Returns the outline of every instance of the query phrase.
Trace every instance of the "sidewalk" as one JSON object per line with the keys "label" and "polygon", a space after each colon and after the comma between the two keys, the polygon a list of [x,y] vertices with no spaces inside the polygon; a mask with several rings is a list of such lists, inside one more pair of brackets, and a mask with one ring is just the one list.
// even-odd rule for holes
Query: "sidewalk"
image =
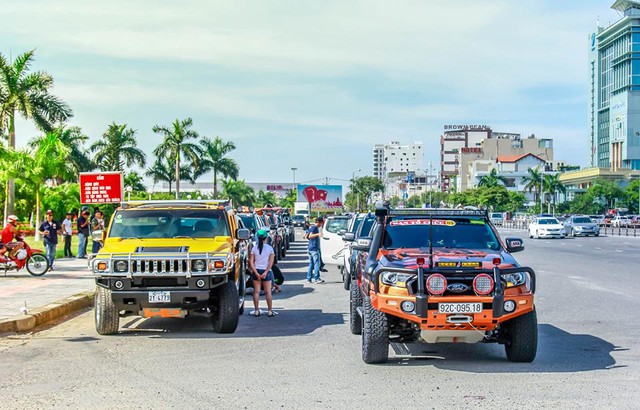
{"label": "sidewalk", "polygon": [[95,286],[94,278],[87,266],[87,259],[56,259],[54,266],[54,271],[47,272],[43,277],[32,277],[25,269],[18,271],[8,271],[4,277],[4,271],[0,271],[0,321],[9,318],[25,314],[21,309],[26,306],[28,313],[44,306],[80,293],[93,290]]}

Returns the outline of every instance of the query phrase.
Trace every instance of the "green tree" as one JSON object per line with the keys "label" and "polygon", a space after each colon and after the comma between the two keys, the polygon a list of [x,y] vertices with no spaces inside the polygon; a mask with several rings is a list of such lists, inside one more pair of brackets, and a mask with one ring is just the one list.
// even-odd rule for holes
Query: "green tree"
{"label": "green tree", "polygon": [[52,185],[59,185],[65,181],[72,181],[77,180],[77,171],[69,160],[71,149],[59,137],[57,133],[51,132],[38,139],[38,143],[31,146],[34,157],[42,168],[42,173],[44,180],[51,181]]}
{"label": "green tree", "polygon": [[534,192],[534,202],[539,202],[540,198],[542,176],[542,170],[535,168],[528,168],[528,175],[523,178],[523,182],[525,183],[525,189],[529,192]]}
{"label": "green tree", "polygon": [[192,129],[193,123],[192,118],[187,118],[181,121],[177,119],[168,127],[155,125],[152,131],[163,136],[163,140],[159,146],[154,150],[154,154],[159,157],[166,156],[174,158],[175,164],[175,168],[174,179],[176,187],[176,199],[178,199],[180,194],[181,164],[181,156],[184,155],[196,167],[200,165],[200,157],[202,153],[200,148],[189,140],[196,140],[200,137],[196,131]]}
{"label": "green tree", "polygon": [[[151,177],[154,184],[161,182],[167,182],[169,186],[169,193],[172,194],[172,187],[175,180],[175,158],[171,157],[161,157],[156,159],[152,167],[146,170],[145,175]],[[181,180],[187,180],[194,181],[188,167],[181,167],[180,171],[181,175]]]}
{"label": "green tree", "polygon": [[51,209],[54,214],[54,218],[60,222],[65,217],[67,212],[77,213],[80,208],[80,192],[78,183],[65,183],[61,185],[50,187],[44,187],[42,198],[42,209]]}
{"label": "green tree", "polygon": [[267,205],[276,205],[278,202],[276,195],[273,192],[265,191],[260,190],[257,194],[256,197],[255,206],[258,207],[263,207]]}
{"label": "green tree", "polygon": [[494,187],[506,184],[506,178],[498,174],[498,169],[492,168],[489,174],[482,176],[478,182],[478,186]]}
{"label": "green tree", "polygon": [[143,183],[143,180],[141,175],[134,171],[132,171],[125,174],[124,179],[124,183],[125,187],[131,187],[133,191],[138,192],[146,192],[146,187]]}
{"label": "green tree", "polygon": [[201,170],[205,172],[213,171],[213,178],[214,198],[217,194],[217,179],[219,174],[225,178],[238,179],[239,168],[235,160],[225,156],[236,148],[234,143],[230,141],[223,141],[219,136],[212,140],[205,137],[200,142],[204,158],[201,165]]}
{"label": "green tree", "polygon": [[640,201],[639,197],[640,193],[640,179],[636,179],[631,181],[627,187],[625,193],[627,208],[638,214],[640,213],[639,205],[640,207]]}
{"label": "green tree", "polygon": [[554,213],[556,208],[557,196],[559,193],[566,194],[566,188],[560,180],[559,174],[544,174],[543,181],[544,192],[551,198],[551,201],[547,201],[547,207],[548,205],[547,213],[551,213],[551,205],[553,205]]}
{"label": "green tree", "polygon": [[91,145],[90,150],[94,155],[94,159],[97,166],[103,171],[125,171],[125,167],[129,168],[137,164],[142,167],[145,167],[146,157],[144,152],[137,147],[136,131],[131,128],[127,128],[127,124],[117,124],[114,122],[108,126],[107,131],[102,135],[101,139],[95,142]]}
{"label": "green tree", "polygon": [[280,199],[279,204],[281,207],[293,209],[296,201],[297,199],[297,190],[293,189],[286,194],[286,196]]}
{"label": "green tree", "polygon": [[234,206],[239,206],[243,205],[248,206],[253,206],[256,199],[254,190],[242,180],[233,180],[229,179],[223,181],[223,185],[222,196],[231,199]]}
{"label": "green tree", "polygon": [[[97,167],[90,158],[88,150],[84,146],[89,137],[83,133],[81,128],[77,126],[73,126],[69,127],[64,124],[60,124],[53,129],[51,133],[56,135],[63,145],[67,146],[69,150],[68,162],[72,164],[76,174],[82,172],[89,172]],[[30,146],[38,146],[44,139],[46,134],[30,141]],[[77,175],[73,177],[72,181],[77,181]]]}
{"label": "green tree", "polygon": [[610,181],[602,179],[598,179],[588,188],[587,192],[591,193],[593,197],[603,201],[607,208],[612,208],[616,207],[617,202],[624,199],[624,191],[619,187],[617,183]]}
{"label": "green tree", "polygon": [[[72,116],[72,111],[66,103],[51,93],[53,82],[52,76],[43,71],[30,72],[30,67],[34,60],[35,49],[17,56],[11,63],[0,52],[0,135],[7,131],[8,147],[11,151],[16,149],[16,134],[15,119],[18,114],[28,120],[32,120],[38,128],[46,132],[52,131],[55,124],[65,120]],[[5,208],[5,215],[14,212],[15,187],[13,178],[9,178],[6,189],[7,199],[7,204]]]}
{"label": "green tree", "polygon": [[384,183],[379,179],[372,176],[364,176],[362,177],[358,177],[351,180],[350,191],[360,200],[356,207],[359,209],[368,208],[369,203],[373,194],[384,190]]}

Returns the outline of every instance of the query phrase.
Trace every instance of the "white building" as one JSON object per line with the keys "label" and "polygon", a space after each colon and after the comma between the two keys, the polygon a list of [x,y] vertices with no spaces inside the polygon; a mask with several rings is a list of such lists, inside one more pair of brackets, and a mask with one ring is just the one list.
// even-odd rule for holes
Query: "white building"
{"label": "white building", "polygon": [[378,178],[384,180],[388,178],[404,176],[412,173],[414,174],[423,172],[424,168],[424,147],[422,142],[418,142],[408,145],[400,145],[400,141],[392,141],[388,144],[376,144],[373,148],[373,175]]}

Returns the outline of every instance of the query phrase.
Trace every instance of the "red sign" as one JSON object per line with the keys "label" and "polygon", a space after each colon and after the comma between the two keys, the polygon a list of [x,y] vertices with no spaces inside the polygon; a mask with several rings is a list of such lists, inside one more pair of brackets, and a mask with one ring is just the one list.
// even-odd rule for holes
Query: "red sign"
{"label": "red sign", "polygon": [[121,172],[93,172],[91,173],[80,173],[80,202],[83,204],[95,204],[118,203],[124,201],[123,176]]}

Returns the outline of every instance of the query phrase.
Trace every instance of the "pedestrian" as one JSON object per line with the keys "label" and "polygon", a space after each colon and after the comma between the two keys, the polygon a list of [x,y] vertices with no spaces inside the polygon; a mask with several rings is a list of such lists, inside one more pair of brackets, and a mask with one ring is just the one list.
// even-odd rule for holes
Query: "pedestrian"
{"label": "pedestrian", "polygon": [[262,229],[257,232],[258,241],[256,245],[252,248],[249,260],[250,269],[253,274],[253,285],[254,291],[253,295],[254,311],[254,316],[260,316],[259,303],[259,299],[261,288],[264,290],[268,309],[268,317],[273,317],[274,313],[272,307],[272,284],[274,279],[274,275],[271,269],[274,263],[275,253],[273,247],[266,243],[268,236],[268,232]]}
{"label": "pedestrian", "polygon": [[319,229],[323,223],[323,217],[317,217],[315,225],[310,226],[307,236],[309,240],[308,246],[309,264],[307,275],[307,282],[311,284],[313,280],[316,283],[324,283],[325,281],[320,278],[320,253],[319,255],[320,243],[319,238],[321,234]]}
{"label": "pedestrian", "polygon": [[[91,222],[91,232],[100,231],[104,230],[104,222],[103,213],[98,210],[94,212],[94,216]],[[97,240],[92,236],[92,252],[93,254],[97,253],[101,249],[103,245],[101,240]]]}
{"label": "pedestrian", "polygon": [[78,246],[78,258],[82,258],[86,259],[88,239],[89,233],[89,214],[90,214],[88,206],[83,206],[80,215],[77,219],[77,227],[79,243]]}
{"label": "pedestrian", "polygon": [[73,256],[71,250],[72,234],[73,236],[72,220],[73,212],[67,212],[65,218],[61,224],[63,228],[64,246],[64,258],[72,258]]}
{"label": "pedestrian", "polygon": [[53,219],[53,210],[46,210],[46,220],[39,226],[39,232],[43,234],[44,244],[46,251],[46,256],[49,262],[49,270],[53,271],[53,267],[58,239],[59,232],[62,228],[60,224]]}
{"label": "pedestrian", "polygon": [[18,223],[19,219],[16,215],[9,215],[7,218],[6,223],[0,235],[0,256],[13,257],[18,250],[23,248],[24,246],[22,242],[14,242],[14,238],[17,239],[21,234]]}

